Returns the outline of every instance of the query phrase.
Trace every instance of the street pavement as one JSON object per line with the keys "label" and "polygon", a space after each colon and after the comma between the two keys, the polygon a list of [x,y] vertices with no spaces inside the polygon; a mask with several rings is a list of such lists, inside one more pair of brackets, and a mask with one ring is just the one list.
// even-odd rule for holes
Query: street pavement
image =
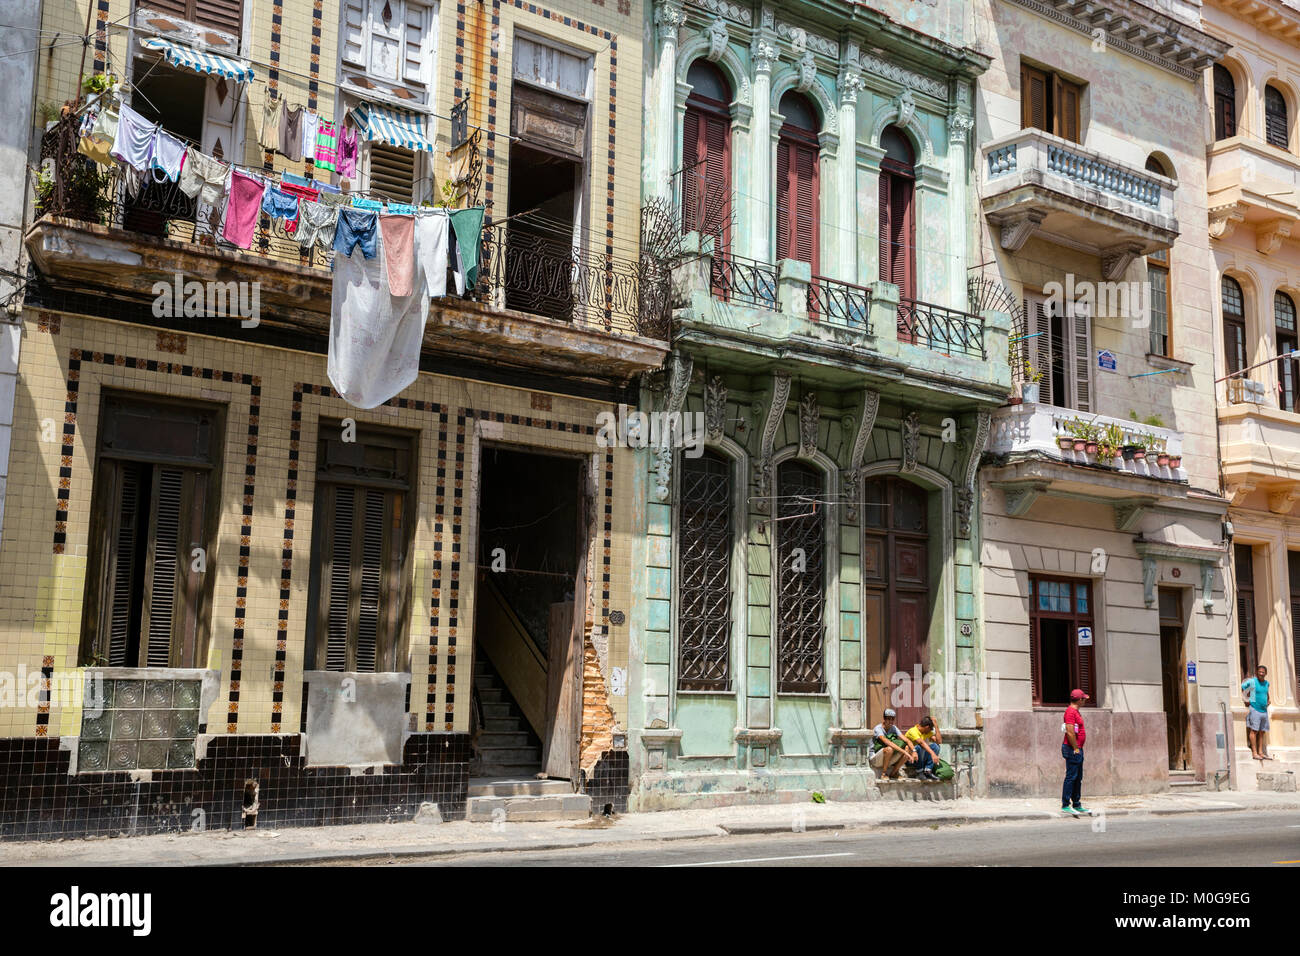
{"label": "street pavement", "polygon": [[[518,862],[537,854],[559,863],[566,855],[584,851],[598,855],[602,865],[636,859],[637,847],[695,853],[695,848],[756,846],[785,848],[742,851],[742,858],[803,855],[792,848],[840,840],[852,857],[823,857],[820,862],[871,865],[894,859],[912,864],[1011,862],[997,854],[1003,850],[1016,853],[1018,862],[1064,863],[1061,854],[1072,847],[1100,861],[1143,833],[1152,845],[1133,843],[1127,851],[1152,864],[1198,865],[1213,858],[1229,865],[1300,859],[1300,794],[1203,792],[1089,799],[1098,816],[1088,819],[1063,818],[1053,799],[967,799],[938,802],[918,802],[887,799],[861,803],[740,806],[618,815],[612,819],[524,823],[412,822],[274,830],[262,829],[40,842],[0,843],[0,866],[219,866],[410,861],[429,862],[438,857],[479,862],[499,853],[498,863]],[[1253,849],[1217,847],[1213,833],[1248,818],[1267,822],[1271,838]],[[1205,822],[1184,833],[1204,833],[1205,843],[1178,847],[1177,826],[1194,818]],[[1004,831],[1012,823],[1024,837],[1001,848],[997,837],[977,835]],[[1128,826],[1140,821],[1153,825],[1168,819],[1173,829]],[[1045,839],[1039,846],[1034,835],[1079,841],[1068,845]],[[943,856],[942,850],[960,848],[960,856]],[[705,855],[685,862],[708,862]]]}

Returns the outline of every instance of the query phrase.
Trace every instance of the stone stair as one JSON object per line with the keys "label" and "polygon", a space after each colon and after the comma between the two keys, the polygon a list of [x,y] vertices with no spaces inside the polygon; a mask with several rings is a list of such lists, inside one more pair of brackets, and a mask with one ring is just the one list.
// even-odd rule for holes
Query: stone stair
{"label": "stone stair", "polygon": [[541,744],[498,674],[484,656],[475,661],[474,686],[481,708],[483,727],[477,738],[474,768],[475,778],[470,781],[465,819],[474,822],[517,822],[588,819],[591,811],[591,798],[585,794],[574,793],[572,784],[565,780],[539,779],[541,767]]}
{"label": "stone stair", "polygon": [[1197,779],[1193,770],[1171,770],[1168,773],[1169,788],[1171,793],[1182,793],[1207,791],[1211,789],[1207,781]]}
{"label": "stone stair", "polygon": [[1259,761],[1251,757],[1248,749],[1238,750],[1236,764],[1237,790],[1248,791],[1295,792],[1300,785],[1300,752],[1294,749],[1269,747],[1269,751],[1276,759],[1269,761]]}

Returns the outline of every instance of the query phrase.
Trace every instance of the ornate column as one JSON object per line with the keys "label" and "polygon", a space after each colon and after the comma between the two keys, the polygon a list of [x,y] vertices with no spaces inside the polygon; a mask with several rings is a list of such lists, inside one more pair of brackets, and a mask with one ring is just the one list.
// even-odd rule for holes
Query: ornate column
{"label": "ornate column", "polygon": [[675,166],[675,106],[678,32],[685,21],[685,16],[679,3],[674,0],[665,0],[658,4],[655,10],[656,33],[660,43],[660,54],[655,68],[654,87],[654,148],[652,152],[653,167],[650,171],[650,186],[654,194],[671,197],[671,174]]}
{"label": "ornate column", "polygon": [[837,160],[837,182],[840,230],[838,271],[842,279],[855,284],[859,283],[857,255],[857,196],[856,181],[857,159],[857,132],[856,107],[858,92],[864,86],[861,74],[855,70],[845,69],[838,78],[839,98],[839,123],[841,142]]}
{"label": "ornate column", "polygon": [[963,78],[954,81],[952,105],[948,117],[949,226],[947,252],[950,256],[948,267],[950,304],[953,308],[966,309],[968,298],[967,290],[968,246],[970,231],[969,216],[978,212],[968,208],[968,161],[967,146],[970,132],[974,124],[971,111],[970,86]]}
{"label": "ornate column", "polygon": [[754,72],[750,167],[751,173],[747,189],[750,194],[747,204],[749,208],[749,249],[742,253],[761,262],[771,262],[771,248],[770,237],[775,216],[771,164],[771,70],[777,55],[776,45],[762,35],[755,39],[752,50]]}

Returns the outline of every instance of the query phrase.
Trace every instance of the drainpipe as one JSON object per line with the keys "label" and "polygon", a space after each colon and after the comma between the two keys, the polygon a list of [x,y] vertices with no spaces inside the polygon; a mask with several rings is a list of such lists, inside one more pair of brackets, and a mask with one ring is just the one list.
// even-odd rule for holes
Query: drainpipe
{"label": "drainpipe", "polygon": [[1220,766],[1215,775],[1214,782],[1216,791],[1221,790],[1221,783],[1224,778],[1228,778],[1230,789],[1232,788],[1232,762],[1228,758],[1231,747],[1230,725],[1226,707],[1226,701],[1220,700],[1219,704],[1223,731],[1224,747],[1220,749]]}

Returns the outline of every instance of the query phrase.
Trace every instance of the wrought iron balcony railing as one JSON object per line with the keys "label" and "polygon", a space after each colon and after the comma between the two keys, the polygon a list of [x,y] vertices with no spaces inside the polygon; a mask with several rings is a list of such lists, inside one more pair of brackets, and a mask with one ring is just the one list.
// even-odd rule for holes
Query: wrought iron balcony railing
{"label": "wrought iron balcony railing", "polygon": [[713,269],[713,291],[715,296],[728,302],[747,304],[773,310],[778,309],[777,286],[778,273],[776,265],[729,254],[716,260]]}
{"label": "wrought iron balcony railing", "polygon": [[808,288],[808,315],[815,320],[849,328],[870,335],[872,331],[869,314],[872,300],[871,290],[865,287],[815,274]]}
{"label": "wrought iron balcony railing", "polygon": [[899,303],[898,318],[898,341],[922,346],[938,352],[964,355],[986,359],[984,321],[982,317],[909,298],[902,298]]}

